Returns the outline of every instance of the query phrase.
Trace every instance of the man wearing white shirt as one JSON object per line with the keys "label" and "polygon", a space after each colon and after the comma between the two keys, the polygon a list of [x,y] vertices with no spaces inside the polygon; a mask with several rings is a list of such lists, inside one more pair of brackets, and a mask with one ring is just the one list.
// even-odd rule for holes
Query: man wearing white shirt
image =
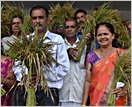
{"label": "man wearing white shirt", "polygon": [[[45,39],[44,43],[45,42],[56,42],[60,45],[57,45],[53,46],[52,50],[54,54],[53,53],[53,58],[61,65],[57,66],[55,65],[57,64],[53,64],[52,68],[49,69],[53,72],[49,72],[50,77],[49,75],[48,77],[45,75],[47,82],[48,85],[51,91],[52,95],[54,99],[54,103],[52,100],[51,95],[47,96],[47,93],[44,93],[44,90],[40,88],[39,90],[37,87],[36,96],[37,106],[58,106],[59,100],[58,89],[60,89],[62,87],[63,83],[63,78],[68,72],[70,68],[69,60],[68,57],[65,45],[63,38],[59,35],[54,33],[51,33],[48,29],[47,31],[47,26],[49,22],[48,13],[48,9],[41,6],[34,6],[30,11],[31,23],[34,30],[36,26],[39,25],[38,28],[38,36],[44,34],[45,30],[46,32],[44,37]],[[18,88],[16,91],[17,94],[16,95],[14,99],[15,100],[13,104],[11,105],[16,106],[25,106],[26,102],[26,99],[24,99],[24,92],[26,92],[22,89]],[[17,69],[17,67],[13,69]],[[32,35],[33,37],[33,34]]]}
{"label": "man wearing white shirt", "polygon": [[70,61],[70,71],[64,78],[64,83],[62,87],[59,91],[59,103],[60,101],[59,105],[62,106],[81,106],[81,104],[83,93],[83,89],[85,78],[86,73],[85,66],[86,46],[85,48],[82,53],[82,54],[81,58],[79,62],[74,61],[73,58],[75,56],[77,56],[76,49],[77,51],[76,47],[79,42],[79,38],[76,37],[77,27],[78,29],[78,25],[76,21],[77,20],[70,18],[72,19],[67,19],[65,22],[64,26],[65,28],[64,33],[65,31],[65,43],[69,57]]}

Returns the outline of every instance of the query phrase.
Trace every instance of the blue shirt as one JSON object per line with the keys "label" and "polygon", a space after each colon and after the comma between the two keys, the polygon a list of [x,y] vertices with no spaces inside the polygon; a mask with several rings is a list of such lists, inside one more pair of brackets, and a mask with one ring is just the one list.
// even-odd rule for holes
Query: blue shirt
{"label": "blue shirt", "polygon": [[80,30],[76,35],[76,36],[80,41],[82,38],[82,32]]}

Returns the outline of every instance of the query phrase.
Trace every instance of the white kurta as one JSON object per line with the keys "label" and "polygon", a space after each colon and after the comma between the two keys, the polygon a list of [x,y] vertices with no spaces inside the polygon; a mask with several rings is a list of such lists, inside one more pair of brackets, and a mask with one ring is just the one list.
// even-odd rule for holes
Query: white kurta
{"label": "white kurta", "polygon": [[[67,102],[80,103],[81,105],[83,94],[83,90],[85,78],[86,73],[85,66],[85,61],[84,63],[86,54],[86,48],[85,48],[82,54],[80,62],[76,62],[72,60],[70,60],[70,71],[64,78],[64,82],[62,87],[59,91],[59,96],[60,102],[62,102],[63,103],[64,102],[67,103],[65,102],[69,103]],[[65,41],[67,49],[70,48],[72,48],[76,47],[79,42],[79,39],[76,40],[75,44],[74,44],[71,46],[65,38]]]}

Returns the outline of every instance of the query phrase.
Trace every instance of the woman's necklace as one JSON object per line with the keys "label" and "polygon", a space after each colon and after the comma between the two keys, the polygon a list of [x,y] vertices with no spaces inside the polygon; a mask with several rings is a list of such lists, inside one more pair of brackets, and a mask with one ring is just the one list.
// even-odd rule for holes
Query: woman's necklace
{"label": "woman's necklace", "polygon": [[100,51],[102,55],[105,59],[105,63],[108,64],[109,62],[109,61],[106,57],[106,55],[112,51],[113,49],[114,48],[109,49],[111,50],[109,51],[104,55],[103,51],[102,51],[100,47]]}

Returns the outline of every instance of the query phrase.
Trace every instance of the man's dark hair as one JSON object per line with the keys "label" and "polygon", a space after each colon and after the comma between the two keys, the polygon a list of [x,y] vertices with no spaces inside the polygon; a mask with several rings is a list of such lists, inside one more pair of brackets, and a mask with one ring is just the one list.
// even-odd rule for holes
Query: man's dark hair
{"label": "man's dark hair", "polygon": [[11,22],[11,24],[14,18],[17,18],[21,19],[22,24],[23,22],[23,17],[19,15],[16,15],[12,17]]}
{"label": "man's dark hair", "polygon": [[83,12],[86,16],[87,12],[83,9],[79,9],[75,12],[74,17],[76,20],[76,15],[81,12],[82,14]]}
{"label": "man's dark hair", "polygon": [[48,18],[49,14],[49,12],[47,8],[42,6],[35,6],[31,8],[30,13],[30,17],[31,15],[33,10],[39,9],[43,9],[46,13],[46,17]]}

